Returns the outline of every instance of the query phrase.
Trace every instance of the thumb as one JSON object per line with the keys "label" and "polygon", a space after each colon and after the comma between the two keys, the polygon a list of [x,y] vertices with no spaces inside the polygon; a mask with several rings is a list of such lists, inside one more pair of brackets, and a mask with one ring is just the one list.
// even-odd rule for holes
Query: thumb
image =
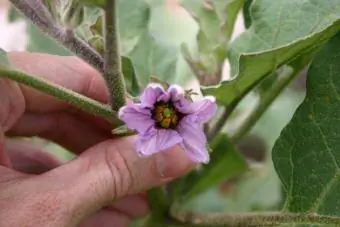
{"label": "thumb", "polygon": [[64,206],[71,214],[77,213],[79,219],[109,204],[114,200],[120,197],[138,193],[148,189],[168,182],[177,177],[183,175],[194,166],[182,149],[177,146],[149,157],[139,157],[134,148],[134,144],[131,138],[124,138],[114,139],[103,142],[89,149],[74,160],[41,176],[43,178],[53,180],[51,187],[55,188],[58,195],[58,201],[64,201]]}

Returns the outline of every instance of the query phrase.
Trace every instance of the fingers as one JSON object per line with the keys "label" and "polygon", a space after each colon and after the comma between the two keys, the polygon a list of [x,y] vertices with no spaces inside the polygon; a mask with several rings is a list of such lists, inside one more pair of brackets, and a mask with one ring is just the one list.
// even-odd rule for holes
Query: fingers
{"label": "fingers", "polygon": [[[26,141],[15,139],[7,139],[5,142],[5,148],[9,155],[10,159],[13,164],[13,169],[25,173],[36,174],[40,174],[46,172],[65,163],[55,156],[43,150],[37,146],[34,146],[30,141]],[[115,214],[114,211],[115,211],[128,217],[132,219],[143,217],[149,213],[149,207],[146,200],[139,195],[133,195],[131,196],[122,198],[112,204],[108,206],[105,212],[111,211],[113,216],[117,216],[117,212]],[[102,214],[98,214],[90,220],[97,220]]]}
{"label": "fingers", "polygon": [[[112,137],[110,125],[105,121],[71,107],[65,102],[59,101],[52,97],[25,86],[20,85],[21,90],[25,98],[26,113],[17,119],[15,125],[11,127],[10,131],[6,131],[6,135],[15,136],[34,136],[38,135],[55,142],[75,153],[79,153],[97,143]],[[108,95],[107,89],[103,78],[93,69],[76,57],[63,57],[41,54],[19,53],[9,53],[10,60],[17,68],[33,75],[41,77],[84,95],[102,102],[106,102]]]}
{"label": "fingers", "polygon": [[40,174],[57,167],[64,163],[64,162],[51,154],[44,151],[28,142],[20,140],[7,139],[5,142],[5,147],[9,157],[12,164],[12,168],[23,173]]}
{"label": "fingers", "polygon": [[75,212],[79,214],[76,218],[80,219],[93,212],[103,207],[124,196],[132,195],[163,184],[186,173],[193,165],[181,148],[175,147],[167,151],[162,152],[150,157],[139,157],[135,151],[131,138],[125,138],[123,139],[106,141],[90,149],[71,162],[40,176],[36,181],[45,182],[53,179],[50,185],[49,191],[53,191],[55,197],[67,202],[63,204],[71,213]]}
{"label": "fingers", "polygon": [[[76,92],[105,103],[108,98],[108,91],[105,85],[104,79],[100,75],[98,72],[76,57],[63,57],[44,54],[38,54],[13,52],[8,54],[10,61],[19,69],[33,76],[37,76],[60,85]],[[44,113],[59,110],[64,110],[70,107],[64,102],[60,102],[52,97],[32,89],[25,86],[20,86],[25,97],[26,105],[26,110],[30,112],[40,113]]]}
{"label": "fingers", "polygon": [[127,215],[132,219],[140,218],[146,216],[149,212],[149,207],[147,201],[144,199],[139,195],[132,195],[134,196],[125,197],[122,199],[120,199],[111,205],[106,209],[110,210],[114,210],[118,211]]}
{"label": "fingers", "polygon": [[87,123],[84,119],[73,117],[73,116],[63,112],[58,113],[44,114],[34,114],[28,113],[22,116],[17,123],[13,126],[11,130],[7,132],[8,136],[14,135],[27,136],[39,136],[57,143],[72,152],[78,154],[100,142],[101,142],[113,136],[109,130],[103,130],[95,125]]}
{"label": "fingers", "polygon": [[131,221],[129,217],[116,211],[104,210],[97,212],[89,217],[90,218],[85,219],[81,225],[80,223],[80,227],[114,227],[128,227]]}

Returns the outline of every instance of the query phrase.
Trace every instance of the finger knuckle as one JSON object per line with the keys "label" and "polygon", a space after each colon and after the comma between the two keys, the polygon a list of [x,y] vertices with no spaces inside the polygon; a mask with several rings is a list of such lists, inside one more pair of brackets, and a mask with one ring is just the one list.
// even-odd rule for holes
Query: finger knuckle
{"label": "finger knuckle", "polygon": [[107,149],[105,153],[105,162],[108,168],[109,173],[111,179],[112,187],[114,190],[114,196],[116,197],[120,197],[125,195],[131,191],[133,187],[134,177],[133,171],[132,170],[132,166],[128,161],[126,157],[120,151],[116,149],[110,150],[112,149]]}

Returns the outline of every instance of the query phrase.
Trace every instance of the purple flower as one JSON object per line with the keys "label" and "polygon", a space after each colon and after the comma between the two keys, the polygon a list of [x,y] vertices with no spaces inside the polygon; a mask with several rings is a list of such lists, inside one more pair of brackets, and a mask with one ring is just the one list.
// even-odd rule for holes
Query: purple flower
{"label": "purple flower", "polygon": [[171,85],[166,92],[160,84],[151,83],[146,87],[140,98],[140,103],[129,104],[123,107],[119,111],[119,118],[125,122],[128,128],[135,130],[139,133],[139,139],[136,145],[137,152],[143,156],[151,155],[157,152],[163,151],[178,144],[187,152],[190,159],[198,163],[209,163],[209,154],[206,147],[207,142],[206,137],[202,129],[202,124],[210,119],[215,113],[217,109],[214,97],[208,96],[199,101],[195,102],[190,101],[186,98],[184,90],[179,85]]}

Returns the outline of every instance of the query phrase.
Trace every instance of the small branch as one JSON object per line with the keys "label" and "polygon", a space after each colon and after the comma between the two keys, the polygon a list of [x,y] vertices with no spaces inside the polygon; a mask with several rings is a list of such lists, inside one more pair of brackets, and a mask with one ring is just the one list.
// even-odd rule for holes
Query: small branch
{"label": "small branch", "polygon": [[111,105],[114,110],[118,110],[120,107],[124,106],[126,102],[125,97],[126,89],[121,67],[121,60],[119,50],[119,45],[118,40],[119,36],[117,26],[117,21],[116,17],[117,12],[116,5],[116,0],[107,0],[106,4],[104,8],[103,25],[105,49],[104,56],[104,77],[108,86],[111,96]]}
{"label": "small branch", "polygon": [[215,137],[221,130],[224,126],[231,113],[235,108],[241,99],[241,98],[234,100],[231,104],[224,108],[222,113],[213,126],[212,126],[210,131],[208,132],[207,137],[208,142],[211,142]]}
{"label": "small branch", "polygon": [[271,212],[255,213],[246,213],[224,214],[211,214],[203,215],[195,214],[188,212],[180,211],[176,211],[172,209],[170,214],[172,218],[181,223],[187,225],[211,227],[246,227],[269,226],[275,226],[283,224],[308,224],[326,226],[324,225],[340,226],[340,217],[313,214],[301,213],[293,213]]}
{"label": "small branch", "polygon": [[231,141],[236,142],[237,142],[248,132],[249,132],[263,114],[270,106],[273,102],[296,76],[299,75],[300,70],[294,70],[288,75],[282,75],[282,78],[275,82],[272,86],[265,94],[260,97],[260,100],[258,104],[255,108],[241,125],[235,133],[230,137]]}
{"label": "small branch", "polygon": [[58,99],[69,103],[80,109],[97,116],[101,117],[105,119],[109,122],[116,126],[123,125],[121,121],[117,119],[117,113],[111,110],[110,107],[99,102],[84,96],[53,83],[44,80],[38,77],[31,76],[19,71],[15,71],[3,69],[0,69],[0,77],[4,77],[10,79],[27,86],[35,89],[46,94],[53,96]]}
{"label": "small branch", "polygon": [[[270,90],[267,91],[265,95],[262,96],[258,105],[236,132],[231,136],[231,141],[236,142],[249,131],[277,97],[288,84],[299,74],[300,70],[295,70],[288,75],[282,75],[282,78],[273,85]],[[242,96],[237,99],[233,101],[230,105],[224,108],[223,112],[215,123],[211,128],[207,136],[208,141],[212,141],[213,139],[220,131],[224,126],[231,113],[244,96]]]}
{"label": "small branch", "polygon": [[44,4],[39,0],[10,0],[13,5],[27,18],[36,26],[42,31],[47,34],[53,38],[61,44],[67,49],[73,52],[74,54],[82,59],[100,72],[103,73],[104,63],[102,56],[98,53],[89,45],[85,42],[74,35],[73,31],[66,29],[56,24],[48,10]]}

